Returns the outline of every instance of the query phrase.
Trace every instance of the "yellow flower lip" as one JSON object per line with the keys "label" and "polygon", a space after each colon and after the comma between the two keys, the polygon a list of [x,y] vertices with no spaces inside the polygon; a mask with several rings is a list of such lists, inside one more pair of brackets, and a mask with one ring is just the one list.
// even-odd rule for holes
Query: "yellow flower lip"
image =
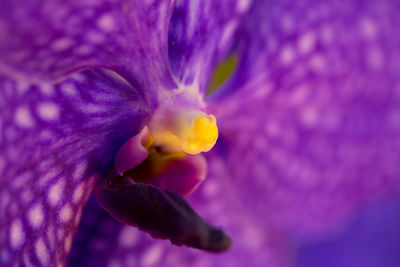
{"label": "yellow flower lip", "polygon": [[181,110],[169,113],[162,127],[154,127],[151,131],[154,138],[154,144],[161,147],[167,151],[173,152],[182,151],[188,154],[194,155],[203,152],[208,152],[216,143],[218,136],[218,128],[216,122],[216,118],[212,115],[208,115],[201,111],[191,109],[193,110]]}

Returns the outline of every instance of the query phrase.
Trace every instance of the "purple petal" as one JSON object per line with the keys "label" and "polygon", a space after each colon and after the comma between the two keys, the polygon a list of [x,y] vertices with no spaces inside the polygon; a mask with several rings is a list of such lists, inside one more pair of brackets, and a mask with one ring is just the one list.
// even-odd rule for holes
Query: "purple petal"
{"label": "purple petal", "polygon": [[358,214],[354,222],[342,232],[322,242],[314,242],[301,245],[298,254],[298,267],[312,267],[316,266],[337,267],[351,267],[355,266],[376,267],[395,267],[400,266],[400,257],[398,250],[400,243],[400,234],[398,226],[400,222],[400,213],[399,198],[384,201],[378,205],[374,205]]}
{"label": "purple petal", "polygon": [[52,85],[32,85],[13,82],[4,78],[0,80],[1,95],[0,114],[1,131],[0,148],[0,241],[1,265],[17,264],[23,266],[54,266],[65,262],[71,246],[76,227],[79,222],[83,207],[97,179],[112,163],[117,149],[130,137],[136,134],[142,128],[147,115],[147,108],[138,93],[112,73],[101,71],[93,71],[77,74],[60,84]]}
{"label": "purple petal", "polygon": [[[400,191],[400,82],[399,78],[400,38],[393,30],[400,26],[400,5],[395,1],[291,1],[269,2],[259,1],[254,5],[246,22],[239,51],[240,61],[236,77],[211,108],[219,121],[220,137],[218,146],[220,151],[209,157],[210,163],[224,157],[225,165],[220,166],[235,186],[234,194],[241,199],[244,208],[252,212],[256,218],[263,218],[268,226],[298,234],[322,233],[344,219],[359,206]],[[221,177],[212,172],[211,177]],[[228,97],[227,92],[236,92]]]}
{"label": "purple petal", "polygon": [[59,80],[68,74],[79,69],[83,69],[95,67],[104,67],[113,69],[132,82],[148,84],[149,79],[154,82],[161,80],[173,83],[168,70],[167,47],[167,29],[174,1],[150,1],[151,3],[133,0],[123,1],[114,0],[110,1],[74,0],[63,1],[39,0],[1,0],[0,5],[0,72],[10,77],[35,81],[48,80]]}
{"label": "purple petal", "polygon": [[241,21],[243,15],[247,10],[250,4],[251,0],[243,0],[239,1],[233,0],[215,1],[211,0],[201,1],[190,1],[178,0],[171,19],[171,24],[169,30],[169,55],[172,72],[179,81],[186,85],[194,84],[199,87],[200,92],[204,93],[213,70],[218,62],[229,52],[237,28]]}

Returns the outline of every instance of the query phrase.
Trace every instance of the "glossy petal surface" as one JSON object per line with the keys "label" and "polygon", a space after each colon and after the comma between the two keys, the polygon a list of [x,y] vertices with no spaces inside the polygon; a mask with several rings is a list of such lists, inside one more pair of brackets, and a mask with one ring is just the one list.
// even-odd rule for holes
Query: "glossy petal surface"
{"label": "glossy petal surface", "polygon": [[[300,235],[316,234],[335,225],[361,205],[373,201],[386,194],[398,193],[400,188],[400,82],[399,77],[400,37],[393,32],[400,24],[398,14],[400,7],[398,1],[386,0],[382,1],[281,1],[277,2],[259,1],[254,5],[243,29],[242,43],[238,46],[241,62],[231,84],[215,100],[213,111],[219,121],[220,136],[219,143],[220,155],[225,161],[223,168],[232,182],[245,210],[251,211],[256,218],[263,218],[265,224]],[[208,161],[216,161],[215,154]],[[265,23],[258,23],[263,19]]]}
{"label": "glossy petal surface", "polygon": [[193,85],[199,88],[200,92],[204,94],[211,75],[216,65],[223,57],[227,55],[235,37],[235,33],[241,21],[243,14],[245,14],[251,4],[251,0],[229,0],[215,1],[211,0],[199,1],[192,1],[178,0],[171,19],[171,24],[169,28],[169,55],[172,72],[179,81],[186,85]]}
{"label": "glossy petal surface", "polygon": [[112,162],[117,149],[131,136],[135,135],[142,127],[147,115],[143,101],[135,90],[113,74],[101,71],[91,71],[77,74],[60,84],[32,85],[21,83],[15,83],[2,77],[1,82],[0,126],[1,130],[0,148],[0,261],[1,265],[17,264],[21,266],[53,266],[64,263],[71,247],[72,241],[85,203],[101,173],[105,171]]}
{"label": "glossy petal surface", "polygon": [[58,80],[77,69],[99,67],[107,67],[119,72],[132,82],[145,83],[151,78],[154,87],[157,80],[170,81],[167,58],[167,32],[173,1],[152,1],[148,2],[132,0],[124,1],[114,0],[110,1],[74,0],[63,1],[19,0],[1,0],[0,5],[0,72],[16,78],[35,81],[48,80]]}

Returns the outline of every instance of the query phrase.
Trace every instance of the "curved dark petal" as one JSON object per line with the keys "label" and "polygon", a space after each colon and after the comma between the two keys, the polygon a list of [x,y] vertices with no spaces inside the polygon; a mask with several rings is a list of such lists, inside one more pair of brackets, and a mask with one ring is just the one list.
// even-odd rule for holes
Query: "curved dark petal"
{"label": "curved dark petal", "polygon": [[398,250],[400,243],[400,234],[399,230],[400,218],[400,213],[399,198],[387,200],[372,206],[358,214],[355,221],[343,231],[332,237],[326,240],[307,244],[302,244],[299,249],[298,256],[297,267],[315,267],[319,266],[334,267],[351,267],[355,266],[376,267],[386,266],[387,267],[395,267],[400,266],[400,257]]}
{"label": "curved dark petal", "polygon": [[146,83],[150,79],[154,82],[158,80],[169,83],[172,81],[168,70],[167,47],[167,33],[170,17],[174,3],[170,0],[163,1],[115,0],[110,1],[102,0],[97,1],[87,0],[44,0],[0,0],[0,72],[10,77],[35,81],[50,80],[58,80],[70,73],[82,68],[105,67],[117,71],[127,79],[140,83]]}
{"label": "curved dark petal", "polygon": [[[251,210],[256,218],[264,218],[266,223],[292,233],[300,234],[321,233],[341,221],[361,205],[374,201],[383,195],[394,194],[400,191],[400,71],[398,60],[400,56],[400,37],[393,30],[400,26],[400,3],[391,0],[377,1],[258,1],[247,21],[247,31],[243,37],[241,62],[237,74],[227,91],[221,93],[220,102],[215,101],[211,109],[219,121],[220,137],[216,152],[207,154],[209,162],[225,159],[220,170],[227,173],[235,187],[235,192],[246,210]],[[220,177],[217,173],[211,177]]]}
{"label": "curved dark petal", "polygon": [[230,182],[228,177],[222,176],[217,179],[206,180],[193,195],[189,197],[190,203],[206,220],[218,225],[223,226],[227,233],[231,234],[234,242],[231,249],[220,254],[206,252],[183,247],[172,246],[167,240],[156,240],[136,228],[119,223],[106,212],[97,205],[96,201],[90,201],[83,214],[81,226],[74,244],[71,256],[70,266],[104,266],[171,267],[182,266],[205,267],[218,267],[222,266],[237,267],[247,266],[258,267],[270,266],[274,267],[283,266],[292,259],[290,242],[284,236],[280,236],[264,227],[264,221],[260,218],[251,217],[249,212],[241,208],[240,201],[230,190]]}
{"label": "curved dark petal", "polygon": [[205,93],[206,88],[212,73],[216,65],[229,51],[237,28],[241,21],[242,17],[250,6],[251,0],[231,0],[215,1],[211,0],[199,1],[192,1],[178,0],[171,19],[171,23],[169,29],[169,54],[171,69],[177,80],[186,85],[194,85],[201,93]]}
{"label": "curved dark petal", "polygon": [[149,184],[139,183],[109,184],[106,180],[105,185],[99,185],[96,190],[96,198],[100,205],[112,215],[119,220],[129,225],[136,226],[140,229],[150,233],[155,238],[171,240],[171,243],[179,246],[183,245],[204,250],[216,252],[224,251],[230,247],[232,240],[221,230],[211,226],[202,219],[191,207],[182,196],[174,192],[157,187]]}
{"label": "curved dark petal", "polygon": [[104,71],[89,71],[72,76],[61,84],[40,86],[13,82],[1,77],[0,104],[0,174],[0,265],[16,264],[23,266],[53,266],[64,263],[71,247],[73,237],[81,215],[83,207],[97,179],[112,163],[116,150],[131,136],[135,134],[143,127],[147,114],[147,109],[138,93],[116,76]]}

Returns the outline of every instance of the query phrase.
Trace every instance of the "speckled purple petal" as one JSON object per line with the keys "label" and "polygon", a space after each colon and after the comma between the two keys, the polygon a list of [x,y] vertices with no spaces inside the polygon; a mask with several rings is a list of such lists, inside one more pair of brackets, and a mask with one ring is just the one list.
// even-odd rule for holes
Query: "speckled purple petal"
{"label": "speckled purple petal", "polygon": [[37,81],[44,80],[57,80],[78,69],[94,67],[106,67],[117,71],[127,79],[140,83],[146,83],[150,78],[153,82],[159,80],[171,80],[168,69],[167,48],[167,31],[174,1],[142,1],[132,0],[124,1],[116,0],[106,1],[78,0],[58,1],[38,0],[0,0],[0,72],[15,78]]}
{"label": "speckled purple petal", "polygon": [[211,0],[199,1],[192,1],[178,0],[171,19],[171,24],[169,28],[169,55],[172,72],[179,81],[186,85],[193,85],[199,88],[200,92],[204,93],[206,89],[211,75],[217,63],[228,53],[233,41],[236,30],[241,21],[243,13],[245,14],[252,0],[231,0],[215,1]]}
{"label": "speckled purple petal", "polygon": [[15,83],[2,77],[0,81],[0,178],[0,266],[55,266],[64,263],[71,247],[76,227],[79,223],[83,207],[97,179],[112,163],[117,149],[131,136],[135,135],[143,127],[147,114],[143,100],[135,90],[111,73],[99,70],[77,74],[62,83],[54,85],[31,85],[23,83]]}
{"label": "speckled purple petal", "polygon": [[[211,109],[219,121],[220,137],[217,147],[218,153],[208,157],[211,162],[220,157],[226,162],[220,167],[225,170],[236,188],[234,192],[241,201],[244,209],[251,211],[256,218],[263,218],[264,224],[297,234],[322,233],[344,219],[361,205],[375,201],[383,195],[399,193],[400,189],[400,38],[395,29],[400,26],[400,5],[398,1],[299,1],[259,1],[253,7],[244,27],[245,33],[239,46],[241,64],[229,87],[216,98]],[[211,177],[219,177],[218,173],[212,173]]]}

